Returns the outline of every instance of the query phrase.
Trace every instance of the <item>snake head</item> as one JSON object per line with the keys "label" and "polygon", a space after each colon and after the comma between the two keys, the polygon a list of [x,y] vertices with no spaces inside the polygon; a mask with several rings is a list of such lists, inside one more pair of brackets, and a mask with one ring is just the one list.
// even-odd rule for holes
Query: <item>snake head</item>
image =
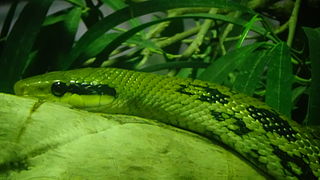
{"label": "snake head", "polygon": [[[109,104],[114,100],[116,96],[116,92],[115,88],[111,87],[105,83],[101,83],[102,77],[97,76],[97,71],[106,72],[105,69],[95,69],[94,71],[90,68],[86,68],[82,69],[67,71],[62,71],[52,72],[45,74],[32,77],[18,81],[14,86],[14,90],[17,95],[24,96],[30,96],[40,98],[38,99],[53,101],[64,102],[76,107],[81,108],[87,108]],[[93,71],[95,74],[93,77]]]}

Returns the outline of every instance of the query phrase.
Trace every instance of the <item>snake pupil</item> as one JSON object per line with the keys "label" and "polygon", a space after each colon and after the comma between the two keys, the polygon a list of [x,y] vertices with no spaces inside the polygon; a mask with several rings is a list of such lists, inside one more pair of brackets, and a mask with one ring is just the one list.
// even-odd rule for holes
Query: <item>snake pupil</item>
{"label": "snake pupil", "polygon": [[51,91],[54,96],[60,97],[64,95],[68,90],[68,85],[67,87],[66,83],[60,82],[54,82],[51,87]]}

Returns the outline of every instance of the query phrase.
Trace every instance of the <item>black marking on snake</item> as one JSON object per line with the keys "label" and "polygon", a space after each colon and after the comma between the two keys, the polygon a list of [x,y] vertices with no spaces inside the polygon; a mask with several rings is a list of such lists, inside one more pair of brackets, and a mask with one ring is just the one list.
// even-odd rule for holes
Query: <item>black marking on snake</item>
{"label": "black marking on snake", "polygon": [[247,157],[251,159],[256,162],[259,162],[259,158],[261,155],[258,151],[257,149],[251,149],[247,154],[249,155]]}
{"label": "black marking on snake", "polygon": [[215,103],[219,102],[219,103],[223,104],[227,104],[228,102],[227,98],[231,97],[222,93],[217,89],[212,88],[205,86],[196,85],[192,84],[187,84],[189,85],[180,85],[180,87],[177,91],[183,94],[190,95],[190,96],[194,95],[198,95],[199,96],[197,99],[204,102]]}
{"label": "black marking on snake", "polygon": [[114,88],[107,86],[109,85],[101,84],[95,85],[83,83],[70,83],[69,85],[63,82],[57,81],[59,82],[54,82],[51,86],[51,90],[52,94],[58,97],[62,97],[65,93],[69,92],[73,94],[86,95],[106,95],[115,96],[116,94],[116,92]]}
{"label": "black marking on snake", "polygon": [[233,118],[237,120],[234,124],[238,126],[239,128],[239,129],[233,130],[234,133],[240,136],[244,135],[252,131],[253,130],[251,130],[247,128],[245,123],[244,123],[242,119],[236,118],[235,117]]}
{"label": "black marking on snake", "polygon": [[297,133],[296,131],[292,129],[288,122],[279,117],[279,114],[270,111],[266,109],[258,108],[257,108],[253,106],[248,106],[247,110],[252,118],[257,120],[261,123],[264,130],[268,132],[274,132],[280,135],[280,136],[284,136],[288,141],[295,141],[297,140],[294,135],[298,134]]}
{"label": "black marking on snake", "polygon": [[[277,146],[271,144],[271,145],[273,149],[273,153],[280,158],[281,161],[280,162],[283,167],[292,174],[299,178],[300,179],[317,179],[317,178],[313,173],[310,167],[302,158],[295,155],[290,156],[289,154],[282,150]],[[291,163],[296,164],[300,169],[301,167],[301,174],[297,174],[292,168],[289,163]]]}
{"label": "black marking on snake", "polygon": [[213,110],[211,110],[211,114],[214,118],[215,120],[222,121],[226,120],[222,115],[222,113],[221,112],[217,112]]}
{"label": "black marking on snake", "polygon": [[211,114],[214,118],[216,120],[221,121],[225,121],[227,119],[232,119],[236,120],[233,124],[239,128],[235,129],[231,129],[227,127],[229,130],[240,136],[244,135],[252,131],[253,130],[248,129],[242,119],[238,118],[233,115],[227,114],[228,113],[219,112],[212,110],[211,109]]}

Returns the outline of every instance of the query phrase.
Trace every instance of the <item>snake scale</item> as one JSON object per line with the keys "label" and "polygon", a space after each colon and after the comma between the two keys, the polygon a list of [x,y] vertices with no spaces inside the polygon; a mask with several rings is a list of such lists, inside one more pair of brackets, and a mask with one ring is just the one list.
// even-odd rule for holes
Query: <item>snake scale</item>
{"label": "snake scale", "polygon": [[84,68],[75,70],[53,72],[21,80],[16,83],[14,88],[17,95],[32,96],[52,101],[59,101],[68,103],[73,106],[91,111],[116,114],[128,114],[156,120],[184,129],[194,132],[209,138],[223,143],[231,148],[265,172],[276,179],[320,179],[320,144],[318,139],[294,121],[287,119],[268,106],[258,100],[216,84],[198,80],[179,78],[112,68]]}

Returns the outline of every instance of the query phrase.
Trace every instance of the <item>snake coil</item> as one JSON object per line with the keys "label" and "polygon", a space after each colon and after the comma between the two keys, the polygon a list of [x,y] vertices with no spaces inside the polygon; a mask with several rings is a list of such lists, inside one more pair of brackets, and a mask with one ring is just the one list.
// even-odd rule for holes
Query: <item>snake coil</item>
{"label": "snake coil", "polygon": [[[87,110],[108,113],[119,113],[139,116],[156,120],[198,133],[213,140],[217,140],[225,144],[270,175],[278,179],[320,179],[320,159],[319,140],[294,121],[288,119],[258,100],[216,84],[197,80],[178,78],[111,68],[86,68],[71,71],[55,72],[33,77],[19,81],[15,86],[15,92],[19,95],[27,95],[55,101],[63,101]],[[52,88],[55,83],[60,85],[64,83],[62,90],[58,88],[56,93]]]}

